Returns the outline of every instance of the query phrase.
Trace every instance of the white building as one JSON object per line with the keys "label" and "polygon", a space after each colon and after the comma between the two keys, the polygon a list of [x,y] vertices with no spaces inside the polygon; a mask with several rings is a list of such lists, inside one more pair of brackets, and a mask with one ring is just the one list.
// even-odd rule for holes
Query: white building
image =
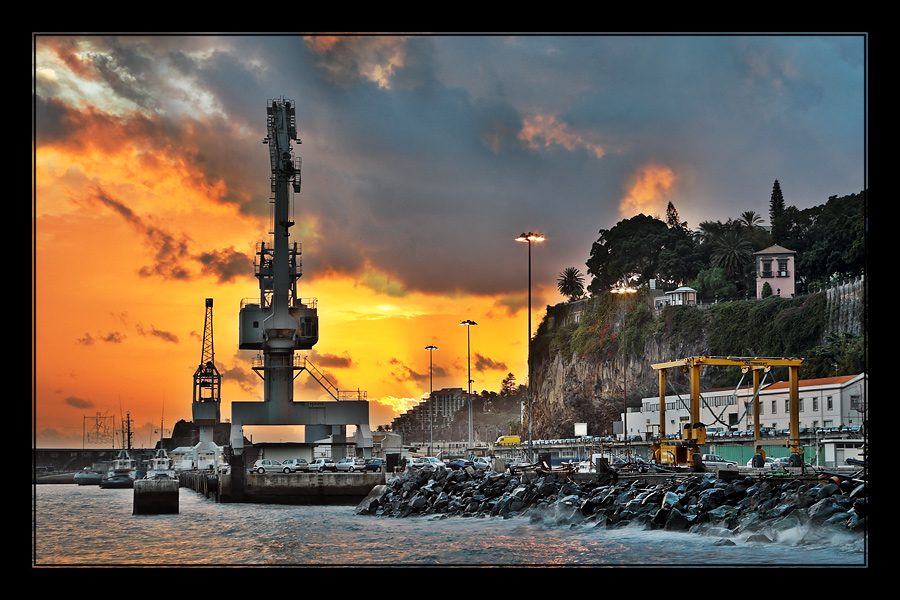
{"label": "white building", "polygon": [[[868,384],[866,373],[853,376],[843,376],[799,381],[799,428],[820,428],[865,426]],[[700,391],[701,422],[709,429],[744,431],[754,429],[753,391],[752,384],[732,389],[723,388]],[[767,384],[763,382],[759,390],[760,413],[760,426],[776,429],[790,429],[789,400],[789,385],[786,381]],[[628,436],[639,435],[645,437],[648,432],[657,435],[660,423],[659,397],[643,398],[640,411],[630,411],[627,420]],[[679,434],[684,424],[690,422],[690,394],[666,395],[665,426],[666,434]]]}

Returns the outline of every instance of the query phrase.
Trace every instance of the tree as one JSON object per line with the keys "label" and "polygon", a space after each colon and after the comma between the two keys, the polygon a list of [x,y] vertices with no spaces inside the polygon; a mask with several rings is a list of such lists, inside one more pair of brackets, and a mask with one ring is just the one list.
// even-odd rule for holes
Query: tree
{"label": "tree", "polygon": [[773,239],[776,244],[782,244],[786,233],[783,218],[785,210],[785,201],[780,186],[779,181],[775,179],[770,200],[770,206],[769,213]]}
{"label": "tree", "polygon": [[711,266],[721,268],[727,276],[733,277],[739,275],[746,265],[753,262],[753,245],[736,231],[727,231],[713,240],[713,251],[711,255]]}
{"label": "tree", "polygon": [[680,222],[678,213],[672,202],[670,201],[667,206],[666,219],[666,225],[670,228],[680,228],[687,229],[687,222]]}
{"label": "tree", "polygon": [[696,279],[691,282],[691,287],[697,290],[699,298],[707,299],[716,297],[725,298],[733,297],[737,295],[737,290],[735,284],[728,281],[723,270],[717,267],[702,270],[698,275]]}
{"label": "tree", "polygon": [[653,217],[640,214],[622,221],[609,230],[600,230],[600,237],[592,246],[590,257],[587,262],[588,272],[593,277],[589,289],[595,296],[623,279],[641,284],[653,279],[669,282],[685,281],[696,276],[699,266],[696,244],[687,230],[680,227],[671,229],[662,221]]}
{"label": "tree", "polygon": [[570,301],[578,300],[584,293],[584,277],[576,267],[567,267],[560,275],[558,281],[558,288],[561,294],[568,297]]}
{"label": "tree", "polygon": [[746,211],[741,213],[739,221],[742,225],[750,229],[753,229],[759,226],[762,222],[762,218],[754,211]]}
{"label": "tree", "polygon": [[515,376],[510,372],[502,381],[501,385],[500,396],[508,396],[513,395],[517,392],[517,387],[515,381]]}
{"label": "tree", "polygon": [[799,257],[797,270],[810,280],[824,283],[834,276],[854,276],[864,272],[866,264],[866,190],[860,193],[841,197],[830,197],[827,203],[816,214],[814,220],[806,228],[799,248],[790,248],[798,251]]}

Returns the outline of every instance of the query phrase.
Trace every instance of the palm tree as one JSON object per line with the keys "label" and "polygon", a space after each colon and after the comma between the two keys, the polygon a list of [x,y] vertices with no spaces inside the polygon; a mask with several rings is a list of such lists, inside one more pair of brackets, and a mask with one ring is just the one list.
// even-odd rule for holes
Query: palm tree
{"label": "palm tree", "polygon": [[713,266],[721,268],[729,277],[740,273],[744,267],[753,260],[753,245],[739,233],[734,231],[726,231],[713,240],[714,248],[709,260]]}
{"label": "palm tree", "polygon": [[746,211],[741,213],[739,221],[744,226],[751,229],[758,226],[762,223],[762,217],[754,211]]}
{"label": "palm tree", "polygon": [[584,293],[584,277],[576,267],[567,267],[560,275],[558,281],[558,289],[562,295],[569,297],[569,301],[573,301],[579,299]]}

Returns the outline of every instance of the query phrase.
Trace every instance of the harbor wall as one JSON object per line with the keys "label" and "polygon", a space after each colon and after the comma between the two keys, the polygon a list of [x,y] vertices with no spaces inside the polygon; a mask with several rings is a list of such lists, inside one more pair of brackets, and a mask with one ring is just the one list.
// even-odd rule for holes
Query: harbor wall
{"label": "harbor wall", "polygon": [[385,473],[299,473],[291,474],[269,473],[262,474],[245,472],[217,474],[193,471],[180,474],[181,485],[194,490],[208,498],[225,503],[321,504],[355,504],[361,501],[377,486],[385,483]]}

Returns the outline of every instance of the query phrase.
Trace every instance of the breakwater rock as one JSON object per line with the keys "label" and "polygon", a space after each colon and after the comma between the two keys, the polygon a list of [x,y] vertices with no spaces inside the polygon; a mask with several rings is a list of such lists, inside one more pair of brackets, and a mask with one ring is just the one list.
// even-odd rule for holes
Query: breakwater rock
{"label": "breakwater rock", "polygon": [[866,484],[856,479],[824,475],[819,479],[739,475],[723,479],[712,473],[689,473],[649,482],[646,478],[584,477],[562,472],[485,472],[470,468],[453,471],[442,467],[426,468],[405,473],[388,482],[381,494],[367,499],[358,509],[358,514],[400,518],[417,516],[508,517],[527,514],[533,520],[561,525],[588,524],[609,528],[637,525],[649,529],[717,534],[724,538],[737,533],[750,534],[758,541],[775,541],[783,531],[809,525],[817,532],[863,532],[867,514]]}

